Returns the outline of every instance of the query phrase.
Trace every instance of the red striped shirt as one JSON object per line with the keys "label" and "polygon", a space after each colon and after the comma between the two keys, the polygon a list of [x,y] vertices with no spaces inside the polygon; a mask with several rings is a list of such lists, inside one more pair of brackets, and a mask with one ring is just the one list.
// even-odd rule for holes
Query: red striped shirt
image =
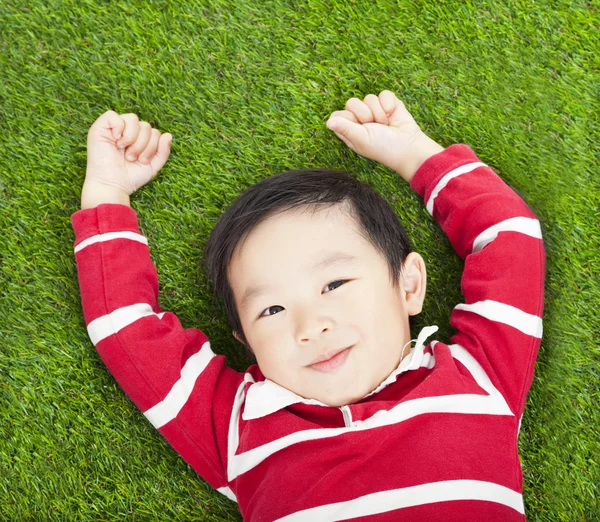
{"label": "red striped shirt", "polygon": [[74,213],[75,253],[85,319],[90,338],[119,385],[174,448],[209,484],[236,502],[247,521],[419,520],[503,521],[524,520],[521,470],[517,448],[519,428],[542,334],[545,255],[539,223],[533,211],[467,146],[459,143],[428,159],[416,173],[410,186],[423,198],[428,210],[439,223],[465,264],[461,285],[465,301],[454,308],[449,323],[458,331],[447,343],[430,339],[437,327],[424,328],[410,353],[381,385],[358,402],[337,408],[305,399],[266,379],[256,364],[242,374],[226,366],[224,356],[213,353],[206,334],[195,328],[184,329],[175,315],[161,310],[158,304],[158,279],[145,237],[141,234],[135,211],[124,205],[104,204]]}

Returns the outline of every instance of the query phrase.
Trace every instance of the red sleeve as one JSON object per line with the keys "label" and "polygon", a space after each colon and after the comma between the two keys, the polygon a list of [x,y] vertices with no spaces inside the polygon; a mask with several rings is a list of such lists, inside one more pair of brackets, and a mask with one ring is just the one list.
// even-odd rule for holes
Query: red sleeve
{"label": "red sleeve", "polygon": [[75,237],[75,255],[85,321],[90,338],[107,367],[123,390],[180,455],[210,484],[217,489],[227,487],[227,438],[231,414],[237,392],[244,379],[243,375],[225,366],[225,356],[214,354],[205,334],[194,328],[184,329],[175,315],[161,310],[158,304],[158,276],[151,259],[147,241],[140,231],[135,211],[125,205],[103,204],[97,207],[78,211],[71,216]]}
{"label": "red sleeve", "polygon": [[480,161],[471,148],[463,144],[456,144],[429,158],[418,170],[410,185],[424,200],[426,207],[448,236],[454,249],[465,262],[461,283],[461,288],[465,302],[456,306],[451,314],[450,325],[459,331],[450,340],[464,347],[475,357],[504,396],[514,414],[520,417],[525,407],[526,396],[532,383],[535,361],[542,337],[542,319],[544,298],[545,254],[540,225],[535,213],[492,169]]}

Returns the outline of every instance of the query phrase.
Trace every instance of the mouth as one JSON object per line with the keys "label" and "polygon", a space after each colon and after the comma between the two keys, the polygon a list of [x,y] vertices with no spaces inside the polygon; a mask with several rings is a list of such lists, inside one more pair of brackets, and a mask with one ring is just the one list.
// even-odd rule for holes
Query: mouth
{"label": "mouth", "polygon": [[308,367],[317,371],[328,373],[336,370],[342,367],[346,360],[350,351],[354,347],[352,346],[339,350],[330,355],[330,354],[320,357],[317,361],[309,365]]}

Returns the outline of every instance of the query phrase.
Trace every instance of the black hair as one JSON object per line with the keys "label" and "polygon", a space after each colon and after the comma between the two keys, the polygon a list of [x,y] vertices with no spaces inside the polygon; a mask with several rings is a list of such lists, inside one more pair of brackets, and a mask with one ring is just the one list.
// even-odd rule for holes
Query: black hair
{"label": "black hair", "polygon": [[398,285],[404,260],[412,250],[409,239],[397,215],[384,198],[368,185],[357,180],[344,172],[327,169],[305,169],[282,172],[253,185],[240,195],[222,215],[212,231],[206,246],[205,257],[207,273],[213,284],[215,296],[223,302],[228,322],[245,345],[248,355],[253,356],[243,331],[232,289],[229,282],[228,269],[235,250],[261,222],[278,213],[302,207],[315,210],[338,205],[347,210],[358,226],[358,230],[387,260],[391,281],[394,286]]}

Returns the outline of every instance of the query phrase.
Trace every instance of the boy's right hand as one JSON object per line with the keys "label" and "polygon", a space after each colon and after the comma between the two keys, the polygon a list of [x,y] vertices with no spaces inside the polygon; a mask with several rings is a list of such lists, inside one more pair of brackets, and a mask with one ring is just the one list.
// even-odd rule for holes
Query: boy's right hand
{"label": "boy's right hand", "polygon": [[170,154],[171,134],[161,134],[157,129],[153,129],[148,122],[140,121],[136,114],[130,113],[121,116],[114,111],[110,110],[100,116],[92,125],[88,133],[87,142],[88,155],[86,175],[82,192],[82,200],[86,199],[86,206],[94,206],[103,202],[121,202],[120,197],[128,199],[129,195],[153,179],[166,162]]}
{"label": "boy's right hand", "polygon": [[377,161],[399,173],[409,183],[418,168],[428,157],[445,149],[425,135],[401,101],[390,90],[383,90],[378,97],[370,93],[362,101],[357,98],[348,99],[344,111],[336,111],[331,114],[327,122],[327,127],[331,130],[353,151],[365,157]]}

